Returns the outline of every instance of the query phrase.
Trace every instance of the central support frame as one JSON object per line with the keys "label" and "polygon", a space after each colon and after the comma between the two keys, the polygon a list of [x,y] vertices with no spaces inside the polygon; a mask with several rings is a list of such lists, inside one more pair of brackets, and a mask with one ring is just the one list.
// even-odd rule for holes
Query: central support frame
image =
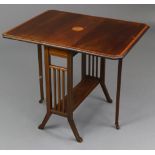
{"label": "central support frame", "polygon": [[[44,119],[38,128],[43,130],[45,126],[51,115],[52,114],[60,115],[61,116],[66,117],[73,132],[75,137],[78,142],[82,142],[82,139],[79,134],[74,121],[73,117],[73,113],[74,111],[90,93],[98,84],[100,84],[107,100],[107,102],[112,103],[112,99],[111,99],[105,84],[105,60],[106,59],[95,56],[86,54],[82,54],[81,72],[82,78],[81,77],[81,82],[73,88],[73,57],[77,54],[76,52],[72,52],[65,50],[59,50],[55,48],[44,46],[44,54],[45,70],[46,92],[46,103],[47,111]],[[64,58],[67,60],[67,67],[58,66],[54,65],[51,61],[51,56],[54,56]],[[99,60],[100,58],[100,63],[99,64]],[[43,95],[42,90],[41,93]],[[100,71],[99,70],[100,67]]]}

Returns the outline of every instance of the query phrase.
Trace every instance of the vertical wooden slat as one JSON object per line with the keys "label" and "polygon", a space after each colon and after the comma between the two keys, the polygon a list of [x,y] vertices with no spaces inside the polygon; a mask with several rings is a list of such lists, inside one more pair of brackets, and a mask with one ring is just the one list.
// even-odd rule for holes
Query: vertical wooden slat
{"label": "vertical wooden slat", "polygon": [[60,104],[61,98],[61,92],[60,79],[60,69],[57,70],[58,74],[58,111],[60,111],[60,110],[61,102]]}
{"label": "vertical wooden slat", "polygon": [[82,74],[82,78],[83,80],[86,75],[86,54],[82,53],[82,61],[81,66]]}
{"label": "vertical wooden slat", "polygon": [[56,78],[56,70],[57,69],[53,68],[53,75],[54,89],[54,110],[58,109],[57,108],[57,98],[56,85],[56,81],[57,83]]}
{"label": "vertical wooden slat", "polygon": [[104,84],[105,82],[105,58],[101,58],[101,62],[99,63],[101,63],[100,67],[101,65],[100,72],[100,78],[103,82]]}
{"label": "vertical wooden slat", "polygon": [[65,96],[65,71],[62,71],[62,112],[66,113],[65,112],[65,98],[64,100]]}
{"label": "vertical wooden slat", "polygon": [[92,76],[94,76],[94,54],[92,57]]}
{"label": "vertical wooden slat", "polygon": [[88,74],[90,77],[90,65],[91,61],[90,63],[91,57],[92,56],[88,55]]}
{"label": "vertical wooden slat", "polygon": [[96,55],[96,77],[98,77],[98,57]]}

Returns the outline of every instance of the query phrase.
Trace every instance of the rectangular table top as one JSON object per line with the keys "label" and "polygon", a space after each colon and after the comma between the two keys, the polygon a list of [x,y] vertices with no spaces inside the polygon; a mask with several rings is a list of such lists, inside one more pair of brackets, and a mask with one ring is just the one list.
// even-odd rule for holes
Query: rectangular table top
{"label": "rectangular table top", "polygon": [[49,10],[35,17],[3,34],[3,37],[28,42],[56,47],[64,49],[67,49],[71,51],[76,51],[91,54],[108,58],[112,59],[116,59],[123,58],[127,54],[129,50],[138,40],[145,32],[149,27],[149,26],[143,23],[131,22],[100,17],[97,17],[79,14],[60,11],[54,10]]}

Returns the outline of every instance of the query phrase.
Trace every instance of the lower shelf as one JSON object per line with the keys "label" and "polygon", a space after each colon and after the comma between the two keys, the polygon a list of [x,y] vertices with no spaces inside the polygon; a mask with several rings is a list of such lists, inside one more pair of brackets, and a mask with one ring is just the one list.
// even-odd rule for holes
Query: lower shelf
{"label": "lower shelf", "polygon": [[[72,109],[73,107],[72,111],[74,111],[82,102],[91,92],[99,83],[99,79],[94,77],[86,76],[83,80],[73,88],[73,92],[72,96],[73,94],[72,101]],[[62,101],[61,99],[60,103],[57,104],[56,107],[54,107],[52,111],[53,111],[53,113],[60,115],[65,115],[67,111],[67,95],[66,95],[64,100],[65,104],[64,102],[65,107],[64,107],[64,111],[63,113],[56,110],[58,109],[58,105],[60,105],[60,107],[63,107],[62,105]]]}
{"label": "lower shelf", "polygon": [[84,79],[77,85],[73,88],[73,103],[72,101],[73,106],[73,110],[75,110],[81,103],[91,92],[99,83],[99,79],[94,77],[86,76],[86,78]]}

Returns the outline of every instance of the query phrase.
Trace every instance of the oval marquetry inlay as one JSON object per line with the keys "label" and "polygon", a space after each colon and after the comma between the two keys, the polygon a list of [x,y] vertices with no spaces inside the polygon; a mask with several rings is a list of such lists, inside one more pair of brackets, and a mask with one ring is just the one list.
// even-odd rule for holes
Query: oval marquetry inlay
{"label": "oval marquetry inlay", "polygon": [[84,28],[80,26],[76,26],[71,28],[73,29],[71,30],[79,32],[84,30]]}

